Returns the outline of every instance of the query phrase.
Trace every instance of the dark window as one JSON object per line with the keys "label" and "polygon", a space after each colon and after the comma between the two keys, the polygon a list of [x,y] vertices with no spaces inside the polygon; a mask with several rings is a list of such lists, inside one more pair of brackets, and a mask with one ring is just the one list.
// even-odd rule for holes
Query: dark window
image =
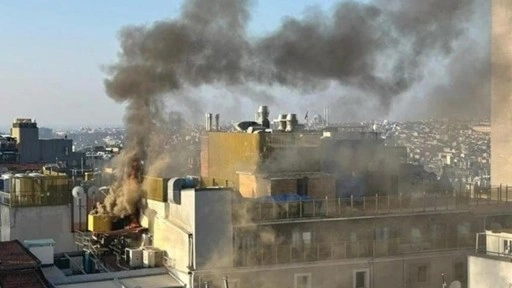
{"label": "dark window", "polygon": [[455,280],[462,281],[464,281],[466,277],[465,276],[466,272],[465,271],[465,265],[463,262],[459,262],[454,264],[454,272]]}
{"label": "dark window", "polygon": [[297,194],[303,196],[307,196],[308,194],[308,177],[302,177],[304,178],[297,179]]}
{"label": "dark window", "polygon": [[417,282],[427,282],[428,271],[427,266],[419,266],[417,272]]}
{"label": "dark window", "polygon": [[355,274],[355,288],[367,288],[366,283],[366,271],[357,271]]}

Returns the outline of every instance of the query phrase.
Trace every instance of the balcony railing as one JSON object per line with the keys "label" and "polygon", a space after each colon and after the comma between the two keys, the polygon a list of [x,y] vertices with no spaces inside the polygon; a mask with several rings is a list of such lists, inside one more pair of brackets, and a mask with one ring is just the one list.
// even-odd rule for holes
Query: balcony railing
{"label": "balcony railing", "polygon": [[464,239],[454,240],[443,238],[442,239],[424,240],[419,240],[414,241],[401,239],[375,240],[359,241],[346,241],[323,243],[312,243],[308,245],[268,245],[251,248],[240,249],[235,252],[235,256],[234,265],[238,267],[249,266],[270,265],[340,259],[347,259],[392,256],[423,252],[436,252],[457,249],[470,249],[474,247],[474,239]]}
{"label": "balcony railing", "polygon": [[486,192],[477,193],[437,194],[389,195],[379,196],[380,195],[345,198],[331,198],[283,202],[263,202],[257,199],[244,199],[233,202],[233,216],[235,223],[242,224],[247,219],[246,215],[250,215],[250,221],[268,221],[301,218],[329,217],[333,218],[348,217],[373,216],[391,214],[465,210],[494,205],[505,205],[512,208],[512,191],[497,188],[490,189]]}
{"label": "balcony railing", "polygon": [[485,233],[478,233],[476,236],[476,247],[475,252],[478,254],[485,254],[491,256],[505,257],[512,260],[512,233],[503,233],[503,235],[496,235],[490,234],[483,232]]}

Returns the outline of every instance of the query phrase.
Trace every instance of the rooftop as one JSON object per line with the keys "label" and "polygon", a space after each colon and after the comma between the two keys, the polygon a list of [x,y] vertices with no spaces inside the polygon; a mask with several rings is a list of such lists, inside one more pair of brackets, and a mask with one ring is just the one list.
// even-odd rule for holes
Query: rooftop
{"label": "rooftop", "polygon": [[36,268],[40,266],[40,261],[28,250],[22,245],[22,243],[16,240],[11,241],[0,242],[0,271],[7,271],[19,269],[30,268]]}
{"label": "rooftop", "polygon": [[5,288],[41,288],[52,287],[42,273],[39,267],[41,263],[37,258],[18,241],[12,241],[0,242],[0,287]]}

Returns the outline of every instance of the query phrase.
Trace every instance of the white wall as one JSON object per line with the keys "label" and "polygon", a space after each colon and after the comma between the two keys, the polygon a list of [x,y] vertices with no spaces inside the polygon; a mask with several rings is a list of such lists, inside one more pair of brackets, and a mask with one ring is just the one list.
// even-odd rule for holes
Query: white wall
{"label": "white wall", "polygon": [[22,242],[25,240],[46,239],[52,239],[56,242],[55,249],[55,253],[73,251],[77,250],[71,230],[71,213],[69,205],[53,206],[21,207],[13,208],[8,206],[0,205],[2,228],[2,233],[1,240],[5,241],[17,239]]}
{"label": "white wall", "polygon": [[503,287],[507,288],[512,286],[512,264],[510,261],[500,260],[475,256],[468,256],[468,288],[495,287]]}

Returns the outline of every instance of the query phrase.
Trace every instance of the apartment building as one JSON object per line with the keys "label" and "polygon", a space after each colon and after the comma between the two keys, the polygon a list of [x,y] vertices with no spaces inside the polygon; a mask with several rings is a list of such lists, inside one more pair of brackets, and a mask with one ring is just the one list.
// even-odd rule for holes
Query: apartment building
{"label": "apartment building", "polygon": [[149,192],[142,224],[149,228],[154,238],[153,245],[165,250],[168,256],[168,265],[189,287],[222,287],[226,276],[231,287],[441,287],[444,282],[460,281],[467,288],[467,256],[474,250],[475,234],[491,227],[508,228],[512,219],[510,196],[502,191],[494,191],[495,198],[483,193],[455,193],[401,189],[400,168],[401,150],[394,147],[386,147],[370,134],[364,134],[358,140],[300,130],[270,132],[257,126],[242,132],[207,131],[203,139],[201,154],[201,188],[183,185],[187,181],[179,178],[171,179],[164,191]]}

